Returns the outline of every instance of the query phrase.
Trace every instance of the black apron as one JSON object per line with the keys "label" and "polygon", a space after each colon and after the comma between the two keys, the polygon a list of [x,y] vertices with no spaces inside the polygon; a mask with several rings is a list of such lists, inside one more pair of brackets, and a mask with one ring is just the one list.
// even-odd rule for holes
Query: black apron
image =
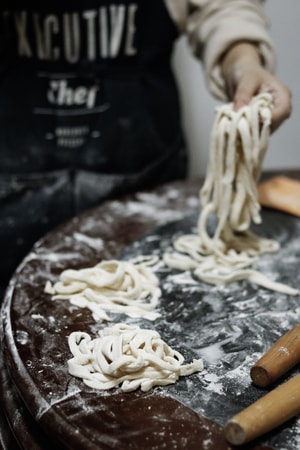
{"label": "black apron", "polygon": [[24,2],[20,1],[1,1],[0,36],[0,149],[1,155],[0,178],[0,243],[3,256],[0,260],[0,277],[6,282],[16,266],[38,238],[57,225],[83,210],[96,205],[105,199],[164,182],[184,177],[186,173],[186,158],[181,127],[178,95],[170,64],[170,58],[177,31],[166,10],[163,0],[107,1],[74,1],[67,7],[57,0]]}

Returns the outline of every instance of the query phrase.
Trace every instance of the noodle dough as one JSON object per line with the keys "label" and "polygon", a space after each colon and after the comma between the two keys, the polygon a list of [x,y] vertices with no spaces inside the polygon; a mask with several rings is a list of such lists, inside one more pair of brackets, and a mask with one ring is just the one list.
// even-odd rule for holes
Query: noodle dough
{"label": "noodle dough", "polygon": [[82,307],[86,307],[92,311],[95,320],[111,320],[106,312],[123,313],[131,317],[140,317],[152,320],[156,319],[160,315],[154,311],[158,303],[161,293],[159,286],[159,281],[150,268],[146,266],[146,263],[135,263],[128,261],[107,260],[101,262],[93,267],[76,270],[68,269],[62,272],[60,276],[60,280],[52,286],[49,281],[46,285],[45,291],[53,296],[52,299],[68,299],[73,304]]}
{"label": "noodle dough", "polygon": [[[249,267],[259,256],[267,252],[278,252],[279,244],[272,240],[262,238],[254,234],[249,229],[252,222],[261,224],[260,208],[257,192],[257,182],[261,173],[263,160],[268,146],[271,118],[272,97],[266,93],[254,97],[249,105],[245,106],[238,111],[234,111],[231,104],[221,106],[218,110],[215,122],[212,131],[209,165],[205,181],[200,193],[202,208],[198,223],[198,235],[185,235],[181,237],[174,243],[175,253],[166,253],[163,259],[168,266],[182,270],[194,270],[195,275],[202,281],[214,284],[227,283],[239,280],[248,280],[271,290],[292,295],[297,295],[299,291],[283,284],[270,280],[261,273]],[[208,221],[211,216],[215,217],[217,224],[213,236],[208,235]]]}
{"label": "noodle dough", "polygon": [[170,348],[160,337],[156,331],[141,328],[120,323],[113,326],[105,328],[99,332],[99,337],[92,340],[88,334],[83,332],[73,332],[69,337],[69,346],[74,358],[68,360],[69,374],[83,379],[84,383],[93,388],[104,390],[113,388],[120,385],[123,391],[130,392],[140,387],[142,391],[147,391],[156,385],[168,385],[176,382],[180,376],[185,376],[203,370],[203,363],[201,359],[195,360],[191,363],[184,365],[184,357],[177,351]]}

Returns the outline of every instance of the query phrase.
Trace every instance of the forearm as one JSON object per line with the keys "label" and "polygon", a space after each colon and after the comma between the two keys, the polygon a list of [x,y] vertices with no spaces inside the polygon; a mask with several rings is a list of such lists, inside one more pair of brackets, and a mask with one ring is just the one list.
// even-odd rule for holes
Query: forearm
{"label": "forearm", "polygon": [[223,55],[239,43],[247,42],[257,48],[264,65],[269,71],[273,71],[275,66],[275,55],[268,31],[268,23],[263,11],[263,1],[258,0],[166,0],[170,13],[180,30],[186,34],[193,52],[202,61],[204,69],[208,87],[213,95],[225,101],[228,100],[225,83],[220,65]]}
{"label": "forearm", "polygon": [[187,34],[193,52],[203,63],[208,88],[213,95],[223,101],[233,101],[236,110],[248,103],[254,95],[263,92],[271,92],[273,99],[272,122],[273,131],[291,114],[291,96],[288,88],[274,76],[275,66],[275,52],[268,31],[268,23],[263,10],[263,0],[165,0],[171,15],[181,31]]}

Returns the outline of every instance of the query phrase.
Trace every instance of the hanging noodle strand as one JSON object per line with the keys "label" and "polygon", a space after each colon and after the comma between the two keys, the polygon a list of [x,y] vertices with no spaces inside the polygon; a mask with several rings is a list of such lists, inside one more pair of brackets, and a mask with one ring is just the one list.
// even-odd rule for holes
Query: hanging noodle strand
{"label": "hanging noodle strand", "polygon": [[[274,253],[278,251],[279,245],[276,241],[260,237],[249,231],[252,223],[258,224],[262,222],[257,192],[257,183],[261,174],[263,161],[268,147],[271,119],[272,96],[265,93],[254,97],[249,105],[245,106],[238,111],[234,111],[231,104],[223,105],[218,109],[211,136],[210,157],[206,179],[200,192],[200,197],[202,208],[198,222],[198,235],[183,235],[174,243],[175,253],[165,253],[164,258],[165,263],[170,267],[182,270],[194,270],[195,275],[204,282],[215,284],[222,284],[240,280],[247,280],[271,290],[291,295],[297,295],[299,291],[284,284],[273,281],[258,271],[249,267],[264,253]],[[216,220],[216,227],[212,237],[208,231],[208,220],[213,215]]]}

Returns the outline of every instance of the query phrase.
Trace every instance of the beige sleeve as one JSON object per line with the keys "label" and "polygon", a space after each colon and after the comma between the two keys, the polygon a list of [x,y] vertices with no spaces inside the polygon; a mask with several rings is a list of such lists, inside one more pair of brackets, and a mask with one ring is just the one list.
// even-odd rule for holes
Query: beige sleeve
{"label": "beige sleeve", "polygon": [[268,30],[268,23],[263,8],[264,0],[166,0],[167,6],[172,17],[182,33],[186,33],[193,52],[202,61],[208,87],[211,93],[216,97],[224,101],[228,100],[225,91],[225,83],[220,70],[220,59],[226,50],[235,43],[241,41],[248,41],[258,46],[264,66],[273,73],[275,69],[275,54]]}

